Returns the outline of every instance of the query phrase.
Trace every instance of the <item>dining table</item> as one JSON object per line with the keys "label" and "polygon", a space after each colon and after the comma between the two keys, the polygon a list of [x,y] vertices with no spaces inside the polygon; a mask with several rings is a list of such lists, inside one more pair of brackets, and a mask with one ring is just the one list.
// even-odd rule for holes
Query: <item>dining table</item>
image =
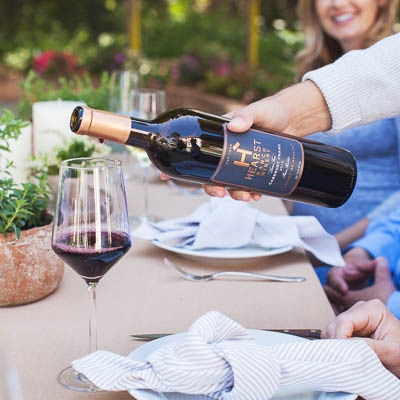
{"label": "dining table", "polygon": [[[195,320],[210,310],[221,312],[249,329],[323,329],[335,316],[308,256],[303,249],[293,248],[282,253],[249,260],[244,259],[237,262],[198,259],[160,248],[149,241],[133,237],[131,250],[99,281],[97,292],[97,312],[98,348],[126,356],[145,343],[130,337],[131,334],[166,332],[171,333],[186,331]],[[10,356],[18,374],[24,400],[127,400],[133,397],[127,392],[108,392],[84,393],[66,389],[57,382],[57,374],[74,360],[82,357],[88,353],[89,304],[86,282],[66,265],[63,278],[58,288],[50,295],[33,303],[0,308],[0,337]],[[209,196],[191,186],[161,180],[156,173],[149,181],[149,210],[163,220],[187,215],[209,200]],[[220,279],[204,282],[194,282],[186,280],[167,267],[162,260],[166,257],[182,267],[197,273],[216,271],[229,268],[290,276],[302,276],[306,278],[303,282],[277,282],[231,278]],[[126,180],[127,199],[130,213],[134,214],[141,204],[143,193],[141,183],[133,176]],[[251,203],[253,207],[274,215],[286,215],[286,209],[280,199],[264,196],[260,201]]]}

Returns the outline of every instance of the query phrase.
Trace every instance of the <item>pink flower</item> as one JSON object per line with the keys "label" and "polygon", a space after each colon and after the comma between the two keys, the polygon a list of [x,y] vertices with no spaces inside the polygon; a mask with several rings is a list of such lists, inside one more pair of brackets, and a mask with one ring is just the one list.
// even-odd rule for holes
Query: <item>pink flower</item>
{"label": "pink flower", "polygon": [[215,68],[215,72],[218,77],[224,77],[228,75],[229,75],[231,68],[230,63],[227,61],[222,61],[224,62],[220,62]]}
{"label": "pink flower", "polygon": [[48,50],[43,52],[39,55],[34,58],[33,61],[34,70],[39,74],[42,74],[49,68],[50,64],[55,57],[56,54],[54,50]]}
{"label": "pink flower", "polygon": [[33,66],[36,73],[43,76],[51,77],[66,76],[70,76],[80,72],[80,62],[78,58],[72,53],[68,51],[64,51],[58,52],[54,50],[48,50],[44,51],[33,59]]}

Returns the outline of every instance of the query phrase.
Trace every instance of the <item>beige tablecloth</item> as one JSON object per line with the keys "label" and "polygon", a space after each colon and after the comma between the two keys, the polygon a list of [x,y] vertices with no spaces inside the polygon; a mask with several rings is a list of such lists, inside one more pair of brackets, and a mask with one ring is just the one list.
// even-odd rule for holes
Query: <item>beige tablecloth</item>
{"label": "beige tablecloth", "polygon": [[[125,355],[142,344],[129,338],[129,333],[157,332],[177,332],[186,330],[195,319],[211,309],[220,311],[248,328],[322,328],[332,319],[334,315],[315,273],[303,252],[297,250],[259,260],[240,267],[273,274],[304,276],[308,279],[301,283],[284,283],[226,280],[197,283],[186,281],[164,266],[162,259],[166,256],[183,266],[194,269],[199,272],[218,268],[203,263],[182,258],[178,255],[166,252],[143,240],[134,240],[132,250],[100,281],[97,294],[98,347]],[[88,350],[88,303],[86,286],[83,280],[67,266],[62,283],[55,293],[35,303],[16,307],[0,308],[0,330],[18,370],[25,400],[56,400],[89,399],[126,400],[132,398],[127,392],[86,394],[67,390],[58,385],[56,378],[59,371],[70,364],[71,360],[82,357]],[[150,211],[166,219],[187,214],[209,198],[205,195],[195,196],[185,196],[174,188],[155,178],[150,188]],[[134,180],[127,180],[127,189],[131,214],[138,212],[142,196],[140,185]],[[256,205],[266,211],[279,214],[285,212],[282,203],[276,199],[265,197]]]}

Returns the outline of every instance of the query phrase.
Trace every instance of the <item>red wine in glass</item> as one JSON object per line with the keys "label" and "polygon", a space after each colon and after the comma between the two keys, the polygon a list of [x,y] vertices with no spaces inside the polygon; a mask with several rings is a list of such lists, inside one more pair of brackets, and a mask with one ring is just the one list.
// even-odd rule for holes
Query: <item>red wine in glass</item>
{"label": "red wine in glass", "polygon": [[79,241],[87,243],[89,247],[78,247],[75,236],[71,232],[61,236],[57,243],[53,245],[53,250],[61,259],[78,273],[87,283],[98,282],[112,267],[129,249],[131,246],[130,236],[123,232],[111,232],[109,235],[106,231],[100,233],[102,243],[104,243],[98,251],[93,247],[96,240],[96,231],[91,231],[82,233]]}

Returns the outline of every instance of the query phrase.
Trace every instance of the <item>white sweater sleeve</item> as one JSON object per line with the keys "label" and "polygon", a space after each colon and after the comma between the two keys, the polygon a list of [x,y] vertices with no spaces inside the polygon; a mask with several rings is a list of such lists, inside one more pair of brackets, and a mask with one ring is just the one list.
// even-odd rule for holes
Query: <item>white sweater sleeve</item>
{"label": "white sweater sleeve", "polygon": [[382,40],[365,50],[350,51],[333,63],[304,75],[303,80],[312,80],[320,89],[327,103],[332,119],[332,132],[338,132],[347,128],[381,119],[400,115],[400,32]]}

